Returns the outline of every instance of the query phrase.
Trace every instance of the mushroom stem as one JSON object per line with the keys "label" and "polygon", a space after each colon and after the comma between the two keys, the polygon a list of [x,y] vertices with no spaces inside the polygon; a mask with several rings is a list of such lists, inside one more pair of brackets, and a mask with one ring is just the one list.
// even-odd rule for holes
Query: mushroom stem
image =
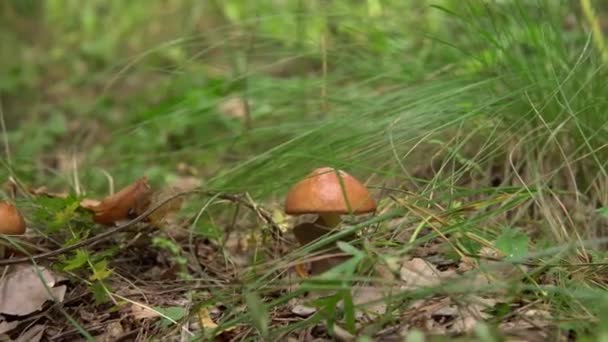
{"label": "mushroom stem", "polygon": [[334,228],[340,224],[341,220],[340,215],[336,214],[324,213],[320,214],[319,213],[319,217],[315,223],[316,223],[320,224],[328,228]]}

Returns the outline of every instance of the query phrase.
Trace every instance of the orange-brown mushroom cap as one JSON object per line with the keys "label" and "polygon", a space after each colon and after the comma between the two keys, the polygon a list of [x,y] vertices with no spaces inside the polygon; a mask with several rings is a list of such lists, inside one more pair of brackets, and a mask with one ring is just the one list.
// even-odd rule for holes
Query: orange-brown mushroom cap
{"label": "orange-brown mushroom cap", "polygon": [[8,202],[4,201],[0,201],[0,234],[15,235],[19,235],[24,233],[26,229],[26,225],[24,220],[22,216],[14,205]]}
{"label": "orange-brown mushroom cap", "polygon": [[328,167],[323,167],[314,170],[304,179],[299,182],[288,192],[285,204],[285,212],[292,215],[309,214],[360,214],[372,212],[376,210],[376,204],[366,187],[355,178],[346,172]]}

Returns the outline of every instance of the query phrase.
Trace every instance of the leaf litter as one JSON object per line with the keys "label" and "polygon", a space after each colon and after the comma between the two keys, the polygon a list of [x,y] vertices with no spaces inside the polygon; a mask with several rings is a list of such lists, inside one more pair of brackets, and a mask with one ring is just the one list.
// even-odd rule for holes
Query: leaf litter
{"label": "leaf litter", "polygon": [[[247,325],[223,326],[227,307],[220,303],[201,308],[190,308],[186,296],[200,286],[206,290],[217,286],[221,288],[250,273],[258,248],[266,241],[263,233],[248,221],[219,220],[216,224],[246,228],[225,230],[226,234],[205,238],[195,235],[170,233],[181,226],[187,233],[194,221],[180,216],[167,222],[166,217],[181,210],[186,203],[180,200],[157,207],[159,215],[138,223],[141,228],[152,225],[161,230],[137,230],[129,234],[117,236],[105,243],[98,244],[95,250],[102,251],[116,243],[123,245],[125,237],[130,247],[113,254],[111,266],[95,260],[94,273],[87,276],[102,293],[109,291],[146,305],[116,303],[118,311],[85,299],[86,310],[69,311],[101,340],[114,340],[133,333],[142,333],[144,328],[161,332],[148,324],[160,320],[171,326],[176,322],[185,323],[194,333],[215,331],[219,339],[241,337],[248,333]],[[392,336],[405,336],[415,328],[431,334],[459,335],[473,332],[478,324],[492,318],[494,307],[503,302],[523,310],[499,323],[499,329],[516,335],[519,326],[534,331],[550,325],[550,314],[539,305],[516,304],[499,290],[477,292],[498,279],[507,280],[515,274],[524,275],[529,269],[499,259],[505,255],[515,257],[525,249],[524,238],[509,230],[500,244],[501,251],[484,247],[478,255],[492,257],[488,260],[480,259],[475,265],[469,262],[443,263],[435,244],[419,247],[405,256],[384,258],[384,262],[373,265],[374,272],[381,276],[383,282],[353,282],[351,289],[357,330],[388,317],[396,317],[401,323],[379,331],[375,336],[379,338],[390,329]],[[80,201],[80,205],[93,213],[93,219],[99,223],[116,224],[150,208],[180,191],[198,188],[201,184],[185,176],[185,180],[176,179],[173,186],[154,192],[144,177],[103,200]],[[41,284],[33,266],[18,265],[10,267],[2,282],[1,314],[6,315],[0,323],[0,333],[15,335],[22,326],[20,317],[27,319],[40,310],[53,310],[47,303],[52,299],[44,287],[16,285],[18,279],[34,284]],[[268,324],[283,324],[283,319],[292,322],[309,319],[323,312],[320,308],[310,303],[311,297],[300,296],[290,301],[286,310],[274,309]],[[77,302],[91,290],[72,280],[68,282],[41,266],[40,271],[57,301]],[[152,234],[172,241],[180,248],[164,250],[150,248],[150,239],[145,236]],[[60,335],[68,339],[77,335],[77,330],[65,328],[31,332],[44,336]],[[477,294],[456,295],[444,292],[442,288],[461,284]],[[309,242],[319,237],[319,233],[303,237],[297,233],[287,242],[296,245]],[[199,280],[183,278],[172,270],[183,266],[188,273],[202,275]],[[350,339],[354,334],[339,323],[333,330],[344,339]],[[427,290],[432,291],[420,298],[404,301],[400,295]],[[272,215],[284,230],[291,223],[275,209]],[[290,273],[291,291],[297,290],[303,278]],[[329,333],[315,330],[316,325],[307,330],[307,336],[329,337]],[[68,263],[75,272],[92,254],[80,254],[83,261]],[[518,247],[509,249],[508,238],[520,241]],[[338,301],[335,309],[346,311],[343,301]],[[331,296],[335,291],[323,291],[322,296]],[[347,240],[356,242],[358,236],[352,235]],[[37,196],[48,196],[41,191]],[[102,325],[108,328],[104,333]]]}
{"label": "leaf litter", "polygon": [[63,300],[67,289],[67,285],[56,285],[61,279],[45,268],[19,264],[10,268],[6,275],[0,281],[0,314],[15,316],[23,316],[31,314],[42,309],[43,305],[48,301],[55,301],[60,304]]}

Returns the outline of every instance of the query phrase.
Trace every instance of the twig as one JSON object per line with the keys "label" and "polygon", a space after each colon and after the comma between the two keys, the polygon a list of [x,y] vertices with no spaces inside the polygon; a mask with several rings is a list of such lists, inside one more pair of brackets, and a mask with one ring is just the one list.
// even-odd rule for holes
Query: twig
{"label": "twig", "polygon": [[1,266],[25,262],[52,257],[66,253],[85,246],[92,246],[102,241],[111,237],[117,233],[126,229],[142,221],[165,204],[179,197],[200,192],[201,191],[190,191],[178,193],[161,201],[137,217],[126,223],[100,234],[71,245],[51,251],[30,256],[3,260],[0,260],[0,266]]}
{"label": "twig", "polygon": [[247,200],[237,195],[227,194],[205,191],[204,194],[208,196],[216,196],[218,198],[241,204],[251,210],[262,220],[271,227],[273,234],[278,240],[282,240],[282,234],[281,230],[279,226],[273,219],[271,214],[254,202],[247,196],[250,200]]}
{"label": "twig", "polygon": [[142,221],[161,207],[179,197],[195,194],[202,194],[208,196],[214,196],[221,199],[239,203],[243,205],[256,213],[266,224],[270,225],[274,235],[281,239],[282,235],[279,227],[268,212],[256,204],[253,204],[237,195],[227,194],[209,191],[197,190],[192,190],[178,193],[164,199],[148,209],[142,214],[128,222],[102,233],[69,246],[64,247],[51,251],[25,257],[0,260],[0,266],[15,264],[58,256],[86,246],[90,247],[101,242],[130,227]]}

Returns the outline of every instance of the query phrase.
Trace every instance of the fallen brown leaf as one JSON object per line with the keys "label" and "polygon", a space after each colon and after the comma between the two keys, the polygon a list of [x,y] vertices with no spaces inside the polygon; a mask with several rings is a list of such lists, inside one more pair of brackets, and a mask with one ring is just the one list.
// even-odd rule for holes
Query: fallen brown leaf
{"label": "fallen brown leaf", "polygon": [[150,309],[140,305],[132,304],[131,309],[132,317],[137,320],[142,319],[154,318],[159,317],[161,316],[159,312]]}
{"label": "fallen brown leaf", "polygon": [[497,301],[487,298],[483,298],[472,295],[465,295],[457,301],[449,297],[433,298],[415,301],[408,309],[409,315],[408,322],[413,322],[415,328],[420,328],[431,334],[443,335],[448,334],[459,334],[471,332],[475,327],[477,323],[491,317],[482,310],[493,307]]}
{"label": "fallen brown leaf", "polygon": [[120,322],[121,321],[114,321],[109,323],[105,326],[103,334],[95,337],[95,341],[100,342],[108,342],[117,341],[125,332],[124,328]]}
{"label": "fallen brown leaf", "polygon": [[20,321],[16,320],[12,321],[9,322],[4,320],[4,317],[0,317],[0,334],[4,334],[12,330],[19,325]]}
{"label": "fallen brown leaf", "polygon": [[306,318],[317,312],[316,308],[300,304],[296,304],[291,308],[291,312],[296,315],[301,317]]}
{"label": "fallen brown leaf", "polygon": [[152,192],[147,177],[142,177],[132,184],[122,189],[118,192],[105,198],[96,206],[91,206],[91,201],[86,202],[85,205],[94,212],[94,221],[101,224],[107,225],[111,225],[119,221],[128,219],[135,215],[143,213],[147,208],[151,202]]}
{"label": "fallen brown leaf", "polygon": [[367,313],[373,316],[383,315],[386,311],[388,306],[388,301],[391,295],[391,290],[392,289],[380,286],[373,286],[357,286],[353,287],[353,302],[357,307],[356,315],[360,317]]}
{"label": "fallen brown leaf", "polygon": [[218,325],[213,321],[207,308],[201,308],[197,313],[201,327],[204,329],[214,329],[218,327]]}
{"label": "fallen brown leaf", "polygon": [[21,335],[14,341],[17,342],[37,342],[41,340],[46,329],[45,325],[38,324],[31,327],[27,330],[21,333]]}
{"label": "fallen brown leaf", "polygon": [[[9,315],[22,316],[27,315],[40,310],[46,301],[55,299],[60,302],[63,301],[67,288],[65,285],[55,286],[57,282],[57,277],[49,270],[43,267],[38,267],[38,269],[31,265],[16,265],[0,282],[0,313]],[[45,280],[46,285],[41,282],[41,277]],[[46,286],[50,288],[50,294]]]}
{"label": "fallen brown leaf", "polygon": [[446,326],[448,332],[455,334],[464,333],[472,331],[477,323],[490,317],[490,315],[482,311],[496,305],[496,301],[492,299],[488,299],[472,295],[466,296],[466,297],[461,301],[455,304],[454,300],[450,300],[449,304],[441,308],[434,312],[434,315],[451,316],[453,319],[450,324]]}

